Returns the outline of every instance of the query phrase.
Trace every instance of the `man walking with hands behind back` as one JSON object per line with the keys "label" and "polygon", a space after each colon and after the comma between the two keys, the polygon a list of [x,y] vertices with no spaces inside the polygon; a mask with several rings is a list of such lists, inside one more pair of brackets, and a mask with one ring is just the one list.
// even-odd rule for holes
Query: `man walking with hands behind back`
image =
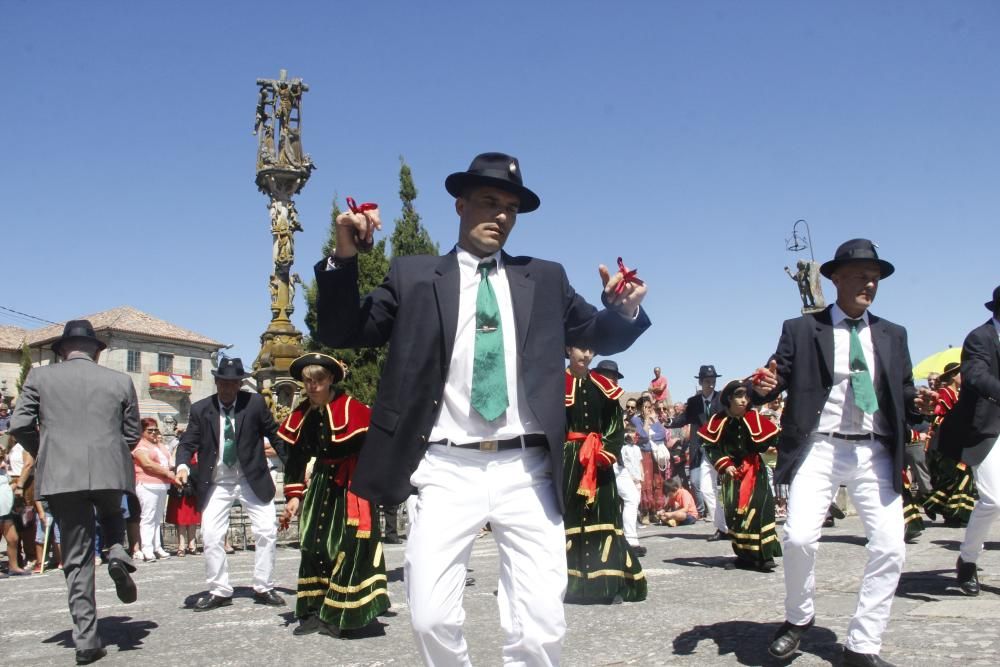
{"label": "man walking with hands behind back", "polygon": [[875,244],[865,238],[845,241],[819,271],[836,285],[837,302],[820,312],[786,321],[768,369],[758,369],[755,403],[769,402],[787,389],[788,395],[782,418],[774,483],[790,485],[784,537],[785,620],[767,650],[775,657],[785,659],[797,649],[801,637],[815,622],[815,561],[824,518],[839,486],[845,484],[865,528],[868,556],[854,616],[848,625],[842,664],[849,666],[888,666],[878,655],[905,556],[903,512],[901,498],[904,442],[909,431],[906,423],[926,401],[914,388],[906,329],[869,313],[880,281],[893,274],[894,265],[878,257]]}
{"label": "man walking with hands behind back", "polygon": [[459,218],[458,245],[447,255],[395,257],[384,283],[367,296],[359,297],[356,252],[371,243],[373,231],[380,226],[375,213],[345,213],[337,218],[336,254],[317,265],[319,340],[333,347],[379,346],[391,341],[366,439],[352,483],[353,491],[377,504],[401,503],[415,488],[417,493],[405,558],[405,582],[418,649],[425,663],[437,666],[471,664],[463,630],[462,600],[468,561],[481,527],[489,520],[501,559],[501,577],[497,598],[504,635],[504,664],[558,665],[565,624],[562,602],[567,576],[561,495],[565,421],[563,361],[567,344],[586,344],[602,355],[625,350],[650,323],[639,307],[646,288],[600,266],[606,310],[598,311],[573,291],[560,264],[501,252],[519,215],[535,210],[541,202],[524,184],[518,160],[501,152],[477,155],[467,171],[452,174],[444,181]]}
{"label": "man walking with hands behind back", "polygon": [[11,423],[11,433],[36,460],[35,474],[38,481],[38,496],[46,498],[60,531],[64,574],[67,581],[77,664],[89,664],[107,655],[97,630],[95,582],[95,511],[102,530],[103,545],[110,546],[108,570],[122,602],[133,603],[138,595],[129,573],[136,569],[122,544],[125,528],[121,505],[123,491],[134,494],[134,473],[131,452],[140,438],[138,401],[130,377],[96,364],[97,358],[106,345],[98,339],[89,320],[67,321],[62,337],[51,346],[64,362],[33,368],[25,381]]}
{"label": "man walking with hands behind back", "polygon": [[285,603],[275,591],[272,578],[277,536],[277,528],[274,501],[275,490],[262,439],[266,437],[282,459],[286,458],[284,444],[277,436],[277,426],[261,395],[240,391],[242,380],[248,376],[239,358],[224,358],[214,375],[218,393],[192,404],[187,431],[181,437],[176,454],[178,483],[185,484],[193,456],[198,455],[197,493],[199,510],[202,514],[202,529],[209,595],[195,603],[194,611],[201,612],[231,605],[233,592],[230,582],[224,542],[229,526],[230,510],[235,500],[242,501],[250,517],[255,538],[254,601],[260,604],[279,606]]}

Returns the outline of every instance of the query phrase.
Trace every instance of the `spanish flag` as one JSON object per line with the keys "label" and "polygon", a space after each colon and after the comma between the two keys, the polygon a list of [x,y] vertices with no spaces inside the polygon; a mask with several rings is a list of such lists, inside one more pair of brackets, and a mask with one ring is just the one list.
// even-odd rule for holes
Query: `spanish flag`
{"label": "spanish flag", "polygon": [[180,374],[161,372],[150,372],[149,387],[152,389],[161,389],[177,391],[190,392],[192,388],[191,376]]}

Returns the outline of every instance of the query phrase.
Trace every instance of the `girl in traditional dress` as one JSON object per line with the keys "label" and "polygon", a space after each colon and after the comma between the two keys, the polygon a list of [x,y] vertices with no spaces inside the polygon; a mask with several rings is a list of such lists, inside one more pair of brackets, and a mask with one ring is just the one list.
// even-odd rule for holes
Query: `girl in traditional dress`
{"label": "girl in traditional dress", "polygon": [[937,448],[937,434],[943,421],[957,402],[961,385],[960,364],[952,362],[945,366],[943,373],[939,376],[938,399],[934,409],[934,416],[929,439],[931,444],[927,453],[927,461],[931,479],[932,492],[923,503],[924,509],[930,519],[935,519],[938,513],[944,517],[946,525],[954,527],[963,526],[967,524],[978,497],[974,481],[972,468],[963,462],[953,460],[943,455]]}
{"label": "girl in traditional dress", "polygon": [[[303,635],[319,632],[331,636],[354,637],[385,633],[382,627],[375,619],[389,608],[386,571],[379,531],[372,505],[350,491],[351,477],[369,425],[370,409],[334,386],[345,377],[345,369],[339,361],[325,354],[309,353],[292,362],[289,374],[304,384],[308,399],[300,403],[280,426],[278,434],[288,445],[284,490],[286,504],[281,523],[286,526],[293,516],[301,514],[299,525],[301,557],[295,614],[301,621],[292,634]],[[316,458],[307,488],[305,484],[306,467],[311,457]]]}
{"label": "girl in traditional dress", "polygon": [[774,442],[780,430],[774,423],[749,407],[748,383],[744,380],[734,380],[726,385],[721,394],[720,400],[723,410],[715,414],[697,432],[703,443],[703,450],[718,472],[722,481],[721,498],[736,560],[730,567],[735,567],[770,572],[775,566],[774,557],[781,555],[781,547],[775,531],[774,499],[761,453],[766,451]]}
{"label": "girl in traditional dress", "polygon": [[566,511],[564,518],[568,572],[569,576],[565,602],[582,604],[645,600],[648,586],[640,563],[624,537],[621,501],[617,489],[614,465],[620,458],[624,438],[622,410],[618,399],[624,391],[617,385],[617,367],[609,368],[606,375],[587,369],[594,353],[590,350],[570,346],[567,350],[570,362],[565,376],[567,429],[563,463],[565,486],[564,496]]}

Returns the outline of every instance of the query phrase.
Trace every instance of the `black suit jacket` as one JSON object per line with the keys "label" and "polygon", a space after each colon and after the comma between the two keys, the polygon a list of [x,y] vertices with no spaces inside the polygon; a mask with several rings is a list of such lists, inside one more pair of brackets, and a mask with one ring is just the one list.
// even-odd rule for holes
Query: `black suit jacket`
{"label": "black suit jacket", "polygon": [[[285,458],[284,444],[277,436],[278,427],[260,394],[240,391],[237,395],[235,410],[237,452],[240,469],[260,501],[267,502],[273,499],[275,491],[261,439],[266,436],[281,459]],[[199,511],[203,511],[208,501],[213,483],[213,474],[219,457],[220,437],[220,412],[216,393],[192,405],[187,429],[180,439],[176,455],[176,464],[190,467],[193,455],[197,452],[198,500]]]}
{"label": "black suit jacket", "polygon": [[665,426],[669,428],[677,428],[690,425],[688,440],[689,462],[691,469],[700,466],[702,458],[701,441],[697,434],[698,429],[707,422],[710,416],[721,410],[719,391],[714,391],[710,399],[710,412],[705,414],[703,393],[699,392],[687,400],[684,414],[670,419]]}
{"label": "black suit jacket", "polygon": [[[788,393],[781,420],[782,433],[779,440],[775,479],[777,483],[788,484],[802,463],[810,437],[817,428],[822,411],[833,385],[834,343],[831,306],[822,312],[785,321],[776,351],[772,358],[777,362],[778,388],[768,396],[754,398],[755,404],[770,401],[786,389]],[[879,406],[891,430],[887,443],[894,460],[894,488],[901,492],[904,444],[908,432],[907,423],[921,420],[914,407],[915,391],[906,331],[903,327],[868,313],[878,378],[874,378]]]}
{"label": "black suit jacket", "polygon": [[[412,491],[409,479],[428,447],[428,436],[437,417],[454,346],[458,320],[460,273],[455,252],[442,256],[407,256],[394,259],[384,283],[362,299],[358,293],[356,261],[350,259],[334,270],[326,270],[326,259],[316,265],[318,338],[331,347],[369,347],[391,342],[372,411],[370,428],[351,483],[354,492],[382,505],[402,502]],[[612,311],[598,311],[573,291],[560,264],[527,257],[502,255],[511,294],[520,372],[527,399],[547,438],[553,461],[561,461],[565,432],[565,347],[568,342],[590,344],[598,354],[613,354],[627,348],[651,323],[641,310],[636,321],[628,321]],[[556,489],[562,489],[562,465],[552,465]]]}
{"label": "black suit jacket", "polygon": [[971,465],[978,465],[986,457],[1000,433],[1000,344],[996,330],[991,319],[968,334],[963,344],[961,363],[962,384],[957,403],[941,424],[939,436],[939,447],[944,454],[955,460],[961,460]]}

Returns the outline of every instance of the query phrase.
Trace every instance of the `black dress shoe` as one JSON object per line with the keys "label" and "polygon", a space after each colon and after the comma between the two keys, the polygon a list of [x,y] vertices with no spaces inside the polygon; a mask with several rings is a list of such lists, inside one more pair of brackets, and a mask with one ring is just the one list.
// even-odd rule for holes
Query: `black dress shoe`
{"label": "black dress shoe", "polygon": [[197,612],[209,611],[217,608],[232,605],[232,599],[229,597],[222,597],[211,594],[198,600],[194,606],[194,611]]}
{"label": "black dress shoe", "polygon": [[122,602],[127,604],[135,602],[137,598],[137,590],[134,582],[129,573],[129,567],[133,572],[135,568],[124,561],[116,558],[112,558],[108,566],[108,572],[115,584],[117,596]]}
{"label": "black dress shoe", "polygon": [[100,647],[98,648],[76,650],[75,656],[77,665],[84,665],[92,663],[106,656],[107,652],[105,648]]}
{"label": "black dress shoe", "polygon": [[403,542],[398,535],[385,536],[383,542],[387,544],[400,544]]}
{"label": "black dress shoe", "polygon": [[768,653],[774,657],[781,659],[786,658],[796,651],[799,645],[801,637],[814,625],[815,619],[813,618],[803,625],[795,625],[786,621],[778,630],[768,648]]}
{"label": "black dress shoe", "polygon": [[892,664],[882,659],[876,654],[868,654],[855,652],[845,647],[841,664],[845,667],[894,667]]}
{"label": "black dress shoe", "polygon": [[846,518],[846,515],[842,508],[841,508],[835,503],[831,503],[828,509],[828,514],[835,519],[842,520]]}
{"label": "black dress shoe", "polygon": [[253,596],[255,603],[273,606],[283,606],[286,604],[284,599],[272,589],[265,592],[255,592]]}
{"label": "black dress shoe", "polygon": [[722,531],[716,530],[712,535],[707,538],[707,541],[713,542],[715,541],[724,540],[728,539],[728,535]]}
{"label": "black dress shoe", "polygon": [[322,622],[317,615],[311,615],[301,620],[298,626],[293,631],[293,635],[298,636],[302,636],[312,634],[318,632],[322,629]]}
{"label": "black dress shoe", "polygon": [[635,546],[631,547],[633,553],[638,557],[645,557],[647,554],[647,547],[639,545],[641,546]]}
{"label": "black dress shoe", "polygon": [[977,567],[975,563],[966,563],[959,557],[957,563],[957,577],[960,588],[965,595],[972,596],[977,596],[980,591],[980,587],[978,579]]}
{"label": "black dress shoe", "polygon": [[827,528],[836,526],[835,525],[835,519],[832,517],[828,517],[822,522],[822,527]]}

